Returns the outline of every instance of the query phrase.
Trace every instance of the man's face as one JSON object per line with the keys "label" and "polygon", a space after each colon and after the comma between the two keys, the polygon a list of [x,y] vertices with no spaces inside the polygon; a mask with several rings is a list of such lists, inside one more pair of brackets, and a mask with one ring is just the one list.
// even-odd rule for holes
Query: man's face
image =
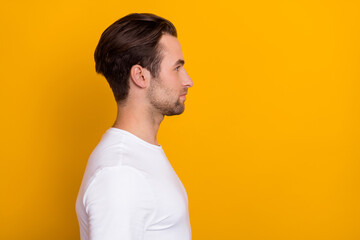
{"label": "man's face", "polygon": [[150,82],[150,86],[147,93],[147,96],[152,107],[157,111],[164,115],[170,116],[173,115],[178,115],[184,112],[184,103],[188,89],[194,84],[184,68],[184,58],[182,52],[181,46],[177,38],[167,34],[166,34],[161,37],[159,44],[162,46],[162,53],[163,58],[160,67],[160,72],[157,78],[152,78]]}

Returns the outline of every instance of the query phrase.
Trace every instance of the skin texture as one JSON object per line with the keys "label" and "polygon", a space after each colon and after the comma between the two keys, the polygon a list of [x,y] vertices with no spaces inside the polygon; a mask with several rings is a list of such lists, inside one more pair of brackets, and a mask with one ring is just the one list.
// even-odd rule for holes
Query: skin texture
{"label": "skin texture", "polygon": [[163,57],[160,67],[160,72],[158,78],[152,78],[150,73],[147,69],[137,65],[132,66],[129,80],[130,84],[130,91],[125,103],[118,105],[118,110],[117,117],[114,123],[113,127],[119,128],[125,130],[150,143],[155,145],[159,145],[157,141],[157,134],[160,124],[165,116],[178,115],[184,112],[184,104],[188,90],[193,84],[183,65],[184,59],[180,43],[177,38],[167,34],[161,37],[159,43],[162,49],[161,53]]}

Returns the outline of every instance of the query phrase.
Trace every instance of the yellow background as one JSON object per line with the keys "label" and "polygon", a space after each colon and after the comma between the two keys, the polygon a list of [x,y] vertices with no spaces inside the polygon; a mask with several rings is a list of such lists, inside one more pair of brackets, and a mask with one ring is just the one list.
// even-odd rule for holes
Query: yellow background
{"label": "yellow background", "polygon": [[166,117],[160,128],[159,141],[187,190],[192,230],[194,240],[243,239],[249,240],[272,239],[277,240],[360,239],[360,77],[360,3],[356,1],[221,1],[212,3],[205,1],[2,1],[0,9],[1,36],[0,41],[1,166],[0,171],[0,239],[79,239],[79,230],[75,212],[75,201],[88,157],[106,130],[115,121],[116,107],[112,93],[105,79],[94,71],[93,53],[102,31],[117,19],[131,12],[151,12],[170,19],[177,27],[186,62],[185,67],[195,83],[186,100],[185,114],[175,117]]}

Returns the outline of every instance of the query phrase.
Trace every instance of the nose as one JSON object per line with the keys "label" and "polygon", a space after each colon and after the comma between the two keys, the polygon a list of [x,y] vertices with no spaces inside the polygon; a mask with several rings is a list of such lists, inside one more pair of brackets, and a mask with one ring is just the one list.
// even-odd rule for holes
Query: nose
{"label": "nose", "polygon": [[193,86],[193,81],[192,80],[186,71],[185,70],[185,74],[184,85],[188,87],[189,88]]}

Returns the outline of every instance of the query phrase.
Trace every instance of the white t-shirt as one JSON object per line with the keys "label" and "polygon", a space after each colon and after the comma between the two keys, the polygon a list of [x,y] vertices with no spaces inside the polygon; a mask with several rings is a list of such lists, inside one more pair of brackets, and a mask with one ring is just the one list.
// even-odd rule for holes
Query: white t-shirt
{"label": "white t-shirt", "polygon": [[191,230],[189,218],[187,192],[168,160],[161,146],[153,145],[122,129],[111,127],[103,135],[100,141],[91,154],[88,161],[76,202],[76,211],[79,223],[81,240],[185,240],[191,240]]}

